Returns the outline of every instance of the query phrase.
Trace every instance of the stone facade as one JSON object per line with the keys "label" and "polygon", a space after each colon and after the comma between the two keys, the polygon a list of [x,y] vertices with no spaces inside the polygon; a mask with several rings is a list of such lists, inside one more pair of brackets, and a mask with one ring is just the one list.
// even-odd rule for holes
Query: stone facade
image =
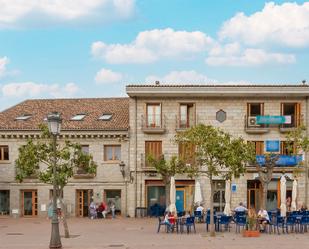
{"label": "stone facade", "polygon": [[[139,206],[150,208],[147,198],[147,181],[161,179],[157,174],[149,174],[145,167],[145,141],[162,141],[162,153],[167,159],[173,155],[178,155],[178,145],[173,143],[173,139],[177,132],[177,123],[179,119],[180,108],[180,104],[189,103],[194,104],[195,123],[210,124],[223,129],[234,136],[242,136],[246,141],[286,140],[286,133],[281,130],[278,125],[272,125],[266,133],[252,133],[246,132],[245,126],[247,111],[247,103],[264,103],[264,115],[268,115],[281,116],[281,103],[298,103],[300,106],[301,117],[304,124],[308,126],[308,87],[300,88],[273,87],[264,89],[261,87],[254,88],[238,87],[214,87],[213,90],[209,87],[190,86],[130,85],[127,88],[127,92],[130,97],[130,164],[131,170],[136,172],[137,178],[137,182],[135,182],[135,189],[132,185],[130,195],[136,195],[131,199],[129,213],[133,215],[134,207]],[[233,179],[232,184],[236,186],[236,191],[232,193],[231,200],[231,207],[235,208],[240,201],[249,206],[247,202],[248,198],[248,180],[254,180],[258,177],[255,168],[251,167],[244,176],[237,179]],[[147,114],[146,105],[149,104],[160,104],[161,111],[163,131],[155,132],[144,131],[143,127]],[[308,179],[303,172],[298,179],[298,195],[297,200],[298,204],[308,201],[308,197],[305,196],[308,191]],[[209,180],[205,177],[200,176],[199,180],[201,184],[204,205],[207,209],[209,203],[210,189]],[[292,180],[293,178],[293,167],[277,167],[274,172],[274,179],[276,182],[283,172]],[[222,109],[226,114],[226,119],[223,123],[216,120],[216,113]],[[184,176],[176,176],[176,180],[190,180]],[[187,210],[193,208],[186,206]]]}

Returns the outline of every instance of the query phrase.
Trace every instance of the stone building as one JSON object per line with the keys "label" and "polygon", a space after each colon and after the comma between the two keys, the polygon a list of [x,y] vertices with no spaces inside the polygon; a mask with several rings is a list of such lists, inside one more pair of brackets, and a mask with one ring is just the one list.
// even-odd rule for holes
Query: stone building
{"label": "stone building", "polygon": [[128,130],[129,126],[129,103],[128,98],[97,98],[93,99],[62,99],[28,100],[10,108],[0,113],[0,215],[11,214],[15,216],[46,216],[47,207],[51,196],[52,186],[40,183],[37,179],[27,179],[22,183],[15,182],[15,161],[18,156],[18,149],[29,138],[39,138],[40,133],[39,124],[46,122],[47,113],[60,111],[62,119],[62,130],[58,140],[60,144],[67,140],[80,143],[85,153],[91,153],[98,166],[96,175],[87,175],[77,169],[75,176],[64,189],[64,199],[67,205],[69,214],[81,217],[88,215],[88,208],[91,196],[97,202],[114,200],[116,205],[116,211],[123,214],[127,212],[126,192],[127,181],[125,181],[119,167],[119,163],[123,162],[126,171],[128,164],[129,135]]}
{"label": "stone building", "polygon": [[[38,138],[40,133],[38,125],[45,122],[48,113],[55,111],[62,113],[63,123],[59,141],[62,142],[66,139],[81,143],[86,154],[91,153],[98,165],[97,173],[93,176],[77,172],[74,177],[64,189],[64,198],[67,203],[69,214],[79,216],[87,216],[89,202],[92,195],[96,202],[102,201],[115,200],[117,210],[123,215],[135,216],[139,210],[149,209],[156,204],[164,208],[165,202],[164,184],[155,170],[148,166],[145,158],[149,153],[158,156],[163,155],[167,158],[192,152],[186,151],[172,141],[176,133],[200,123],[209,124],[222,128],[234,136],[242,136],[245,140],[255,143],[257,157],[262,160],[262,154],[272,151],[281,155],[268,190],[267,209],[274,209],[280,205],[279,179],[284,173],[287,179],[287,196],[291,195],[293,175],[294,170],[299,158],[288,154],[286,140],[286,133],[303,123],[308,127],[309,117],[309,87],[305,85],[260,85],[238,86],[210,85],[155,85],[129,85],[125,88],[129,98],[66,99],[44,100],[27,100],[0,113],[0,214],[9,214],[23,216],[46,216],[46,207],[50,199],[52,186],[40,183],[35,179],[27,179],[22,183],[15,182],[15,161],[18,155],[18,149],[29,138]],[[241,200],[248,206],[259,206],[261,188],[255,167],[248,166],[245,175],[232,181],[232,190],[231,205],[233,209]],[[208,207],[210,194],[208,178],[200,176],[196,179],[191,179],[177,174],[176,178],[177,196],[176,204],[179,211],[192,209],[195,181],[200,182],[205,207]],[[308,203],[308,180],[307,155],[302,155],[304,166],[298,180],[297,204]],[[215,209],[222,211],[225,204],[224,196],[225,182],[218,177],[215,183],[215,195],[214,199]]]}
{"label": "stone building", "polygon": [[[258,156],[271,151],[280,154],[280,159],[274,171],[273,178],[269,185],[268,192],[267,209],[273,209],[280,206],[280,199],[279,180],[283,173],[287,176],[287,196],[291,196],[293,174],[292,174],[299,157],[292,156],[287,154],[286,132],[299,126],[302,121],[308,128],[309,89],[308,85],[257,85],[241,86],[207,85],[162,85],[158,83],[153,85],[128,85],[125,90],[130,98],[130,170],[134,172],[136,181],[130,188],[130,194],[129,211],[132,215],[135,207],[150,207],[156,204],[163,206],[165,202],[164,185],[155,171],[147,165],[145,158],[148,153],[157,156],[162,155],[166,158],[186,152],[172,141],[176,133],[199,123],[208,124],[221,128],[235,136],[241,136],[246,140],[255,143],[257,157]],[[232,189],[231,205],[234,209],[240,201],[246,204],[258,208],[261,190],[256,168],[248,166],[245,175],[232,181]],[[184,176],[176,176],[176,184],[177,192],[176,205],[178,210],[187,210],[192,208],[195,180],[200,180],[205,207],[208,207],[210,194],[208,178],[203,177],[193,180],[189,179]],[[297,200],[298,204],[305,202],[308,204],[308,169],[304,168],[298,179],[298,193]],[[215,182],[215,189],[214,205],[216,210],[223,211],[225,202],[224,197],[225,182],[223,179],[217,178]],[[307,155],[303,155],[303,159],[307,161]]]}

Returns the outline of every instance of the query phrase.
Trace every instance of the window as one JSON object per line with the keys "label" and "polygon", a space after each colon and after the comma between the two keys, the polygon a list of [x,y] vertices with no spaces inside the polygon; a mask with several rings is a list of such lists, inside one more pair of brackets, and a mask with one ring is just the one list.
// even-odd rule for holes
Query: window
{"label": "window", "polygon": [[179,158],[185,162],[186,163],[190,163],[190,164],[194,162],[195,158],[195,146],[191,144],[187,143],[181,143],[180,145],[179,143],[178,152]]}
{"label": "window", "polygon": [[287,141],[281,141],[281,154],[284,155],[291,155],[296,153],[296,147],[293,142],[288,143]]}
{"label": "window", "polygon": [[24,114],[20,116],[18,116],[14,119],[20,121],[25,121],[31,118],[32,115],[30,114]]}
{"label": "window", "polygon": [[290,117],[290,121],[283,125],[284,128],[298,127],[300,125],[301,119],[300,103],[281,103],[281,115],[285,116]]}
{"label": "window", "polygon": [[88,155],[89,153],[89,145],[81,145],[81,149],[83,153]]}
{"label": "window", "polygon": [[194,104],[192,103],[188,104],[180,104],[180,110],[179,127],[182,128],[186,128],[190,127],[194,125],[194,121],[195,117],[194,112]]}
{"label": "window", "polygon": [[99,117],[99,120],[107,121],[111,120],[112,116],[112,114],[103,114],[103,115]]}
{"label": "window", "polygon": [[9,160],[9,147],[7,146],[0,145],[0,161],[5,161]]}
{"label": "window", "polygon": [[147,104],[147,114],[146,112],[147,120],[147,127],[161,127],[161,104]]}
{"label": "window", "polygon": [[121,146],[119,145],[105,145],[104,148],[104,161],[120,161],[121,159]]}
{"label": "window", "polygon": [[[154,157],[155,159],[159,159],[162,155],[162,141],[145,141],[145,159],[150,155]],[[147,167],[147,160],[145,160],[146,165]]]}
{"label": "window", "polygon": [[70,120],[75,121],[80,121],[84,119],[86,115],[87,114],[78,114],[72,117],[71,118]]}
{"label": "window", "polygon": [[0,215],[9,215],[10,211],[10,191],[8,190],[0,190]]}
{"label": "window", "polygon": [[255,149],[256,155],[261,155],[265,154],[264,151],[264,141],[250,141],[250,143],[252,143]]}
{"label": "window", "polygon": [[247,106],[247,115],[250,116],[255,116],[264,115],[264,103],[248,103]]}

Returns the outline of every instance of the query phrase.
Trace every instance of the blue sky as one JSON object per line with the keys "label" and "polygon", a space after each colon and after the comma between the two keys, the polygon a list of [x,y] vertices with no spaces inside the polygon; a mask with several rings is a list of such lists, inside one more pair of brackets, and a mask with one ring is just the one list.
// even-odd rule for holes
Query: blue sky
{"label": "blue sky", "polygon": [[156,79],[163,83],[239,84],[260,83],[276,84],[281,83],[299,83],[304,79],[309,80],[309,1],[276,1],[220,0],[216,1],[192,0],[81,0],[70,1],[44,0],[28,0],[26,5],[17,0],[0,0],[0,111],[28,98],[125,96],[125,85],[129,83],[153,83]]}

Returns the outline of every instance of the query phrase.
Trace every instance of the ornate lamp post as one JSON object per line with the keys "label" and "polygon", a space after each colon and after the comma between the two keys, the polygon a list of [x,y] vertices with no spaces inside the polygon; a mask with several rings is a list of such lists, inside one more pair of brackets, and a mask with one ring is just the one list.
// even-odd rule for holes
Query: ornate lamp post
{"label": "ornate lamp post", "polygon": [[52,222],[51,220],[52,226],[50,243],[49,247],[52,248],[62,248],[62,247],[59,230],[59,224],[57,212],[57,195],[56,190],[57,192],[56,171],[57,156],[56,153],[56,143],[57,137],[60,133],[61,127],[61,118],[59,113],[54,112],[54,113],[49,114],[47,118],[49,131],[52,135],[53,139],[53,151],[54,155],[53,172],[53,211]]}
{"label": "ornate lamp post", "polygon": [[[128,172],[126,172],[126,166],[124,162],[122,160],[119,164],[119,168],[124,180],[125,184],[125,216],[129,215],[128,214],[127,209],[127,187],[128,183],[132,183],[134,180],[132,175],[130,171]],[[129,174],[129,179],[127,179],[127,174]]]}

